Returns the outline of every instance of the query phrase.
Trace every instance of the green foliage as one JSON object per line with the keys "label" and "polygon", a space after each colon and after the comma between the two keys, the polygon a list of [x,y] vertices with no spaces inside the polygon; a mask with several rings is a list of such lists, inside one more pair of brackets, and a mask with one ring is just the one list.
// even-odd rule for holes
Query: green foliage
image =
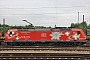
{"label": "green foliage", "polygon": [[90,23],[87,27],[87,29],[90,29]]}
{"label": "green foliage", "polygon": [[83,29],[86,34],[86,30],[89,29],[90,29],[90,23],[88,26],[86,22],[87,21],[83,22],[82,22],[78,24],[79,23],[71,23],[71,27],[74,27]]}
{"label": "green foliage", "polygon": [[[16,28],[21,29],[26,29],[39,28],[53,28],[51,26],[47,27],[43,26],[35,26],[31,25],[19,26],[14,25],[16,26],[5,25],[7,24],[4,25],[0,24],[0,32],[3,32],[3,29],[5,33],[8,29],[12,29],[12,28],[16,29],[14,28],[18,29]],[[87,21],[83,22],[82,22],[78,24],[79,23],[71,23],[71,27],[73,27],[80,28],[84,30],[85,33],[87,29],[90,29],[90,23],[88,26],[86,22]],[[3,28],[4,26],[4,30]]]}
{"label": "green foliage", "polygon": [[0,23],[0,32],[5,32],[9,29],[27,29],[40,28],[53,28],[51,26],[47,27],[43,26],[35,26],[31,25],[19,26],[14,25],[16,26],[11,26],[4,24],[6,25],[1,25]]}
{"label": "green foliage", "polygon": [[90,40],[90,36],[86,36],[86,39],[89,40]]}

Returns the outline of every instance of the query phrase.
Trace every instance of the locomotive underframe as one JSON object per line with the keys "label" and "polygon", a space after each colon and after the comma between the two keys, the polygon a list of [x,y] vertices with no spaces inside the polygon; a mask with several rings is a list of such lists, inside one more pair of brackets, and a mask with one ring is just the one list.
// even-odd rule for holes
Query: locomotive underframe
{"label": "locomotive underframe", "polygon": [[42,45],[47,46],[79,46],[85,44],[86,42],[81,41],[83,40],[54,40],[50,41],[49,39],[49,41],[45,40],[41,41],[42,40],[9,40],[6,42],[4,42],[8,45],[17,46],[33,46],[34,45],[39,46],[37,45],[41,46],[39,45],[44,46]]}

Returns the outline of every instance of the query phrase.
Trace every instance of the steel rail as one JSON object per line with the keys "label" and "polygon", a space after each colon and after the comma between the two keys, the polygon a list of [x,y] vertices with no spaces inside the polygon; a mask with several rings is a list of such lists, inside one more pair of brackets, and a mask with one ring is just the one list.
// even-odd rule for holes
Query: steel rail
{"label": "steel rail", "polygon": [[10,60],[15,60],[13,59],[17,60],[21,60],[19,59],[24,60],[28,60],[32,59],[36,60],[40,59],[38,60],[47,60],[45,59],[50,60],[56,60],[56,59],[60,60],[64,59],[65,60],[90,60],[90,55],[88,54],[40,54],[42,53],[38,54],[25,54],[21,53],[23,54],[0,54],[0,60],[5,60],[9,59]]}
{"label": "steel rail", "polygon": [[70,48],[72,47],[63,48],[65,47],[59,48],[39,48],[41,47],[37,48],[39,47],[29,48],[22,48],[18,47],[20,48],[0,48],[0,51],[11,50],[51,50],[60,51],[64,50],[69,51],[67,50],[71,51],[69,50],[73,51],[72,50],[76,51],[74,50],[81,51],[90,51],[90,49],[88,48],[84,48],[76,47]]}

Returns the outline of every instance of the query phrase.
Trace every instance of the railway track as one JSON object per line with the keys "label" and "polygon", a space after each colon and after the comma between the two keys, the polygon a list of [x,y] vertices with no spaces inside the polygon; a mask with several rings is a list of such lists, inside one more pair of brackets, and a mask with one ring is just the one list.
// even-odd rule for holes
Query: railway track
{"label": "railway track", "polygon": [[[19,53],[23,53],[23,52],[28,53],[34,53],[32,52],[39,53],[40,52],[41,53],[45,52],[45,53],[49,52],[54,53],[52,52],[57,53],[62,53],[60,52],[69,53],[73,53],[86,54],[90,54],[90,47],[79,47],[81,46],[77,47],[66,47],[52,46],[1,46],[0,49],[1,54],[3,52],[4,54],[4,52],[8,53],[6,52],[13,53],[14,52]],[[17,52],[20,51],[21,51],[21,52]],[[29,52],[27,52],[27,51],[28,51]]]}
{"label": "railway track", "polygon": [[41,46],[43,47],[38,46],[34,46],[30,47],[26,46],[28,47],[24,46],[22,47],[7,47],[9,48],[5,47],[0,47],[0,51],[5,50],[52,50],[56,51],[69,50],[73,50],[82,51],[80,50],[86,51],[90,51],[90,49],[86,47],[45,47]]}
{"label": "railway track", "polygon": [[32,54],[27,53],[29,54],[20,53],[22,54],[19,53],[17,54],[0,54],[0,60],[8,60],[6,59],[13,60],[90,60],[90,55],[86,54],[58,54],[54,53],[50,54],[49,53],[43,54],[40,53],[36,54],[38,53]]}
{"label": "railway track", "polygon": [[1,47],[0,50],[0,60],[8,60],[6,59],[11,60],[90,60],[90,49],[89,48],[81,47],[50,47],[52,46],[45,47],[41,46],[43,47],[38,46],[34,46],[30,47],[26,46],[19,47],[21,46],[16,47],[18,46],[14,46],[12,47],[6,47],[8,48],[4,47]]}
{"label": "railway track", "polygon": [[64,46],[2,46],[4,45],[0,46],[0,60],[90,60],[90,49],[89,45],[90,47],[89,43],[87,47],[87,45],[81,46],[70,46],[69,47],[67,46],[62,47]]}
{"label": "railway track", "polygon": [[86,48],[73,48],[75,47],[71,48],[54,48],[56,47],[52,48],[44,48],[38,47],[40,48],[36,47],[38,48],[35,47],[33,48],[0,48],[0,53],[4,54],[5,53],[58,53],[56,54],[60,53],[64,53],[77,54],[90,54],[90,49]]}

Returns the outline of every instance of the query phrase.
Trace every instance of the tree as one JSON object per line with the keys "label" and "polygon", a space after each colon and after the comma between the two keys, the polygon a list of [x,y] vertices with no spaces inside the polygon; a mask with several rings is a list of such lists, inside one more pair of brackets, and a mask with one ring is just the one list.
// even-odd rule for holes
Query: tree
{"label": "tree", "polygon": [[85,22],[82,22],[78,24],[79,23],[71,23],[71,27],[73,27],[80,28],[84,30],[85,33],[88,27],[90,30],[90,23],[88,26],[86,20]]}

